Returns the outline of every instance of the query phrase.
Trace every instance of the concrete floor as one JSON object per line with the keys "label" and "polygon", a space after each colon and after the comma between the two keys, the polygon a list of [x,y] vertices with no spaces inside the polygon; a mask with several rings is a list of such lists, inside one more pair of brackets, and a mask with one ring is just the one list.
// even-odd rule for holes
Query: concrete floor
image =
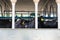
{"label": "concrete floor", "polygon": [[56,29],[37,29],[39,30],[31,29],[13,29],[15,30],[9,29],[0,29],[0,40],[60,40],[60,30]]}

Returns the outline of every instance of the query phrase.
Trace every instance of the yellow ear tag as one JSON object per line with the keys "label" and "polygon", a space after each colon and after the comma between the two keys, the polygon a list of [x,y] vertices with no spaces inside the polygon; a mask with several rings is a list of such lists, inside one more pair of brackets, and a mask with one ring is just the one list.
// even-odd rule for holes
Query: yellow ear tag
{"label": "yellow ear tag", "polygon": [[42,19],[41,17],[41,21],[44,21],[43,17]]}
{"label": "yellow ear tag", "polygon": [[24,21],[22,23],[24,26]]}

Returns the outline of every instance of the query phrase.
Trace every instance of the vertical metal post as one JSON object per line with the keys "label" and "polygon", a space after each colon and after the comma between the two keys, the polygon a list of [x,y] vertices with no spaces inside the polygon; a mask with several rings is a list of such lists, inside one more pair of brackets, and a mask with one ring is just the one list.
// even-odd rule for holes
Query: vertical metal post
{"label": "vertical metal post", "polygon": [[15,3],[12,3],[12,29],[16,28],[15,27]]}
{"label": "vertical metal post", "polygon": [[58,7],[57,9],[58,11],[58,29],[60,29],[60,3],[57,3]]}
{"label": "vertical metal post", "polygon": [[38,3],[35,3],[35,29],[38,29]]}

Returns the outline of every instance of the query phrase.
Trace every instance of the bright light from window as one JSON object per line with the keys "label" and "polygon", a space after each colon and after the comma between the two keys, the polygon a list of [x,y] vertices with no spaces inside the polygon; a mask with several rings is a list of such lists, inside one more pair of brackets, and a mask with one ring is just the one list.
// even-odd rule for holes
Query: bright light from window
{"label": "bright light from window", "polygon": [[10,14],[10,17],[12,17],[12,14]]}
{"label": "bright light from window", "polygon": [[55,17],[57,17],[55,13],[54,16]]}
{"label": "bright light from window", "polygon": [[23,17],[29,17],[29,15],[27,14],[25,15],[24,13]]}
{"label": "bright light from window", "polygon": [[53,14],[51,12],[51,17],[53,17]]}
{"label": "bright light from window", "polygon": [[16,16],[18,17],[22,17],[20,16],[22,15],[17,13]]}
{"label": "bright light from window", "polygon": [[1,18],[1,14],[0,12],[0,16]]}
{"label": "bright light from window", "polygon": [[46,14],[46,17],[48,17],[48,14]]}

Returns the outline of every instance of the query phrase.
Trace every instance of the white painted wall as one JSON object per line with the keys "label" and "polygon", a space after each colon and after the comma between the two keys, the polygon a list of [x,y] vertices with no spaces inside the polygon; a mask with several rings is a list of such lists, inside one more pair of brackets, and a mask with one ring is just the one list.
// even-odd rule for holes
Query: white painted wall
{"label": "white painted wall", "polygon": [[60,30],[54,29],[37,29],[39,30],[31,29],[13,29],[15,30],[9,29],[0,29],[0,40],[60,40]]}

